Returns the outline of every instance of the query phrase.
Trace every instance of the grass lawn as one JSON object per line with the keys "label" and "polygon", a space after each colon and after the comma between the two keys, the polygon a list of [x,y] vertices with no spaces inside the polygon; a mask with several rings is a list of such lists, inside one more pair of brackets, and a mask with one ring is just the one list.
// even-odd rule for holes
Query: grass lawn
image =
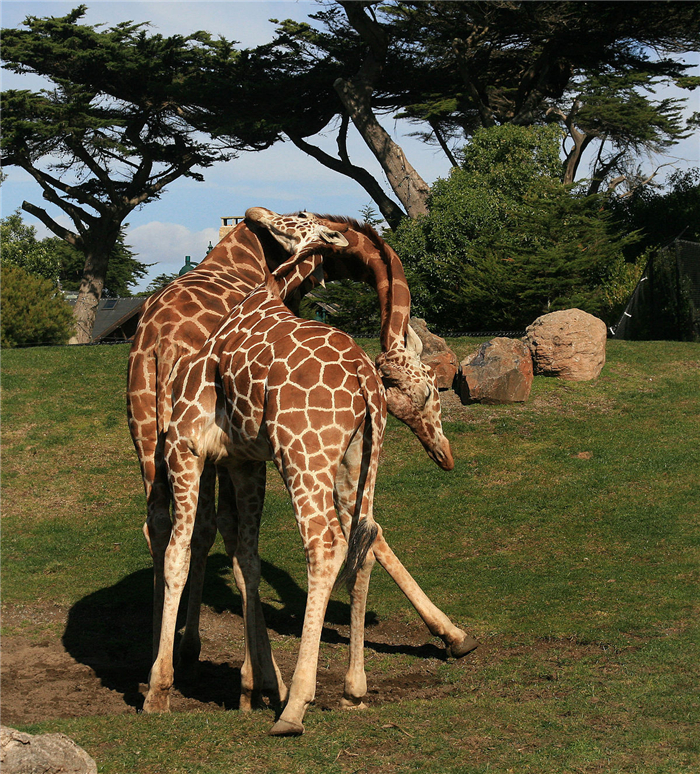
{"label": "grass lawn", "polygon": [[[436,604],[483,643],[475,653],[458,662],[444,660],[407,601],[380,567],[374,571],[368,607],[368,686],[381,686],[368,711],[353,714],[318,706],[307,712],[305,736],[293,740],[266,737],[274,717],[269,709],[248,715],[204,702],[196,710],[159,717],[95,708],[74,718],[51,714],[21,727],[31,732],[62,731],[84,746],[107,774],[273,772],[465,772],[633,772],[644,774],[700,771],[700,344],[672,342],[608,342],[608,361],[598,381],[576,383],[536,377],[529,402],[513,406],[464,406],[445,400],[444,421],[457,464],[451,474],[438,470],[406,427],[390,417],[376,493],[376,514],[392,547]],[[125,418],[125,373],[128,347],[45,348],[2,352],[2,546],[3,672],[12,643],[65,645],[70,658],[97,671],[106,687],[118,686],[70,644],[77,627],[92,626],[109,646],[124,653],[137,620],[130,615],[149,606],[150,561],[140,529],[145,513],[142,485]],[[271,472],[260,546],[265,568],[261,596],[276,636],[273,648],[294,661],[305,586],[304,558],[286,491]],[[210,622],[234,621],[239,608],[219,542],[213,551],[205,600]],[[341,637],[323,638],[320,667],[341,670],[346,651]],[[329,609],[328,632],[343,631],[346,597],[338,590]],[[473,340],[450,341],[461,358],[476,345]],[[380,646],[380,632],[397,631],[391,646]],[[126,610],[119,628],[110,616]]]}

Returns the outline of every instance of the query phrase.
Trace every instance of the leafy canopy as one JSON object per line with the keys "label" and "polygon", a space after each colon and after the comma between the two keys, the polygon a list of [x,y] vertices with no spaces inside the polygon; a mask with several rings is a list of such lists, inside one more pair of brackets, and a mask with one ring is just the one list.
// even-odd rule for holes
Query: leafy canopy
{"label": "leafy canopy", "polygon": [[[78,250],[62,240],[52,236],[39,241],[36,237],[36,228],[24,223],[19,210],[6,217],[0,220],[0,238],[2,245],[2,261],[22,268],[30,274],[46,278],[66,291],[78,291],[83,273],[84,257]],[[132,295],[132,289],[147,273],[148,265],[138,261],[124,241],[123,228],[110,254],[103,292],[104,297],[126,297]]]}
{"label": "leafy canopy", "polygon": [[55,283],[59,277],[61,268],[61,262],[56,252],[52,250],[47,240],[38,240],[36,236],[36,230],[33,226],[25,224],[21,216],[19,209],[5,218],[0,219],[0,243],[2,247],[2,264],[12,264],[22,268],[27,272],[51,280]]}

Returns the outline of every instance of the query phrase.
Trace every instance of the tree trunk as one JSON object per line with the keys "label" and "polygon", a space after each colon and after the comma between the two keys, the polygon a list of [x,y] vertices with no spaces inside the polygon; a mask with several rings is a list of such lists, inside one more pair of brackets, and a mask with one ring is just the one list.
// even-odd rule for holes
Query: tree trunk
{"label": "tree trunk", "polygon": [[70,339],[69,344],[86,344],[92,341],[92,334],[98,305],[103,291],[110,254],[116,242],[117,236],[107,237],[86,248],[86,259],[77,300],[73,311],[76,323],[76,334]]}
{"label": "tree trunk", "polygon": [[388,43],[386,32],[382,26],[364,13],[364,3],[339,1],[350,22],[368,48],[358,74],[349,79],[340,78],[335,81],[334,87],[354,125],[379,162],[392,189],[410,217],[428,213],[427,201],[430,189],[406,158],[401,148],[378,122],[372,109],[371,102],[375,82],[381,75],[385,60]]}
{"label": "tree trunk", "polygon": [[379,162],[392,189],[410,217],[414,218],[428,213],[427,202],[430,188],[408,161],[402,149],[378,122],[371,108],[370,101],[372,89],[357,78],[347,80],[339,79],[334,83],[334,87],[358,131]]}

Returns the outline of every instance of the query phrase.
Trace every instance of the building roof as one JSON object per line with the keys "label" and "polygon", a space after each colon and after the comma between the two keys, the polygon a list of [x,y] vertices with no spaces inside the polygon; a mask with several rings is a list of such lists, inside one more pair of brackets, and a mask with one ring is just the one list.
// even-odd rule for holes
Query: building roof
{"label": "building roof", "polygon": [[[131,337],[127,335],[113,335],[130,321],[137,322],[143,305],[147,297],[129,297],[127,298],[109,298],[101,299],[98,305],[92,335],[92,343],[104,340],[113,339],[125,340]],[[73,306],[77,300],[69,298],[68,302]]]}

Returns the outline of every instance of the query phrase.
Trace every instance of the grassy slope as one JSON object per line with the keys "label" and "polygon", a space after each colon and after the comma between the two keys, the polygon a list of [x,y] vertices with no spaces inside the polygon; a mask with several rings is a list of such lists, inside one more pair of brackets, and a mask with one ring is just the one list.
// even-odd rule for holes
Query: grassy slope
{"label": "grassy slope", "polygon": [[[611,342],[602,378],[586,384],[536,378],[530,402],[522,406],[477,406],[451,414],[446,426],[458,461],[454,473],[444,475],[433,466],[405,427],[390,419],[377,492],[377,515],[391,544],[438,605],[482,639],[492,656],[477,669],[470,663],[442,664],[440,677],[453,688],[448,699],[387,705],[359,714],[309,712],[306,736],[294,741],[265,738],[270,713],[76,719],[43,724],[72,735],[98,759],[104,772],[393,771],[681,772],[699,769],[698,620],[700,463],[698,398],[700,349],[696,344]],[[139,527],[143,518],[142,487],[124,416],[125,346],[106,348],[42,349],[3,352],[3,602],[70,604],[150,565]],[[263,558],[304,586],[303,558],[290,508],[280,483],[271,479],[261,545]],[[376,570],[368,605],[380,619],[416,620],[414,614],[387,575]],[[370,684],[373,670],[398,671],[410,656],[381,655],[368,663]],[[280,594],[266,582],[262,595],[273,606]],[[452,341],[460,356],[472,345]]]}

